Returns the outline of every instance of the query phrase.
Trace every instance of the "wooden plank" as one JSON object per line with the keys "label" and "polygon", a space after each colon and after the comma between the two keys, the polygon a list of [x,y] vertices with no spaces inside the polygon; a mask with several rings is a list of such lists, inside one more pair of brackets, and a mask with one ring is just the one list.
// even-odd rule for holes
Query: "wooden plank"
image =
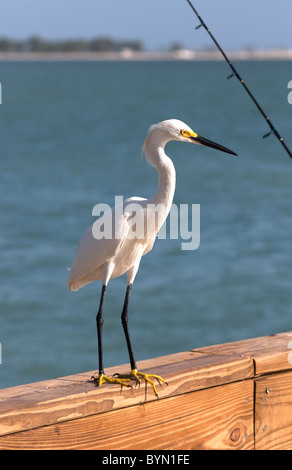
{"label": "wooden plank", "polygon": [[[43,392],[53,389],[58,389],[78,383],[83,384],[87,383],[96,372],[97,371],[89,371],[69,376],[61,377],[54,379],[37,382],[4,389],[0,389],[0,402],[8,399],[25,396],[25,395]],[[139,369],[141,370],[169,364],[177,364],[197,357],[201,358],[202,354],[188,351],[165,356],[139,361]],[[110,376],[116,372],[125,373],[129,372],[129,364],[124,364],[105,369],[108,376]]]}
{"label": "wooden plank", "polygon": [[117,410],[106,413],[98,414],[49,426],[0,437],[0,449],[35,449],[42,450],[46,449],[115,450],[130,450],[149,449],[153,450],[228,449],[254,449],[253,423],[254,393],[252,380],[248,380],[198,391]]}
{"label": "wooden plank", "polygon": [[[17,396],[22,396],[28,393],[38,393],[41,391],[62,387],[78,383],[87,383],[96,372],[97,371],[88,371],[77,374],[28,384],[16,386],[10,388],[0,389],[0,402],[10,398],[14,398]],[[152,367],[159,365],[163,365],[182,362],[191,358],[198,356],[199,354],[191,352],[182,352],[150,359],[152,361],[146,360],[139,361],[139,367],[143,368],[151,366]],[[124,364],[109,368],[106,371],[109,375],[117,372],[125,373],[129,371],[129,364]]]}
{"label": "wooden plank", "polygon": [[292,332],[288,332],[267,336],[244,340],[236,342],[210,346],[193,350],[194,351],[209,354],[227,354],[244,355],[253,359],[255,363],[255,374],[260,375],[277,371],[292,370]]}
{"label": "wooden plank", "polygon": [[[105,384],[99,389],[90,379],[92,373],[79,376],[59,379],[43,383],[20,387],[14,394],[12,388],[9,393],[4,391],[0,405],[0,435],[3,435],[40,427],[110,411],[156,400],[151,387],[146,388],[144,383],[138,388],[121,390],[120,386]],[[187,352],[162,359],[158,358],[140,363],[137,366],[144,371],[149,373],[153,372],[163,377],[169,385],[158,390],[160,398],[170,397],[224,384],[253,377],[254,372],[252,359],[245,357],[237,357],[233,355],[210,355],[197,352]],[[110,376],[117,371],[116,367],[106,371]],[[118,368],[121,372],[127,371],[129,366],[125,365]]]}
{"label": "wooden plank", "polygon": [[[212,346],[139,362],[138,367],[145,372],[159,374],[168,381],[169,386],[159,389],[160,401],[156,400],[151,388],[142,383],[140,388],[128,389],[106,384],[99,388],[90,379],[94,371],[61,378],[0,390],[0,448],[39,449],[56,448],[120,450],[141,449],[165,450],[216,449],[267,449],[292,450],[292,331],[271,336]],[[129,371],[129,365],[124,365],[107,369],[107,375]],[[253,399],[253,388],[256,383],[255,403]]]}
{"label": "wooden plank", "polygon": [[255,450],[292,450],[292,372],[269,375],[256,379],[255,418]]}

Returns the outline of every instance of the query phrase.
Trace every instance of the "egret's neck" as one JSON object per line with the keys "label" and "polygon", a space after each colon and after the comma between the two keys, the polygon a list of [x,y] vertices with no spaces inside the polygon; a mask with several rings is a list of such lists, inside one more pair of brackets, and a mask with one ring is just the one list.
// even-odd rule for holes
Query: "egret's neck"
{"label": "egret's neck", "polygon": [[166,217],[170,209],[173,199],[175,190],[176,176],[175,169],[172,160],[166,155],[164,149],[164,145],[151,150],[151,156],[147,155],[148,158],[151,164],[157,169],[159,177],[158,186],[157,190],[153,197],[148,202],[156,205],[159,204],[164,205],[166,213]]}

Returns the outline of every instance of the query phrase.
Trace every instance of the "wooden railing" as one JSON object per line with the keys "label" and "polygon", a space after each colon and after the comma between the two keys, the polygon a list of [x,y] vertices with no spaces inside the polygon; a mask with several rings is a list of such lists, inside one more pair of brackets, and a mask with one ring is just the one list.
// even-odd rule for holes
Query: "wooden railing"
{"label": "wooden railing", "polygon": [[[0,449],[53,449],[152,450],[231,449],[254,450],[274,449],[283,450],[292,448],[292,332],[202,348],[137,363],[139,369],[159,374],[170,384],[159,389],[160,400],[156,399],[150,386],[142,383],[140,387],[129,389],[115,385],[104,384],[100,389],[91,380],[91,372],[0,390]],[[128,371],[128,365],[106,370],[108,375],[118,372]]]}

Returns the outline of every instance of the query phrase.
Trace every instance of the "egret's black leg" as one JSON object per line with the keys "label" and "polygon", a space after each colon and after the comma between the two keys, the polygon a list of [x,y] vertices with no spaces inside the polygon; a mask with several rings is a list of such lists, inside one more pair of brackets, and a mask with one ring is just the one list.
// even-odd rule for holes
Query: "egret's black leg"
{"label": "egret's black leg", "polygon": [[152,374],[147,374],[138,371],[134,357],[128,327],[128,308],[129,302],[132,286],[130,283],[127,287],[125,299],[122,313],[121,318],[126,340],[127,344],[130,362],[131,368],[131,374],[116,374],[120,379],[130,377],[140,383],[142,378],[151,385],[156,396],[158,398],[158,394],[155,386],[153,382],[150,378],[155,378],[159,383],[161,382],[167,384],[167,382],[159,376]]}
{"label": "egret's black leg", "polygon": [[131,367],[132,370],[137,369],[135,360],[134,359],[133,351],[131,343],[130,338],[128,327],[128,308],[130,296],[131,294],[132,284],[129,284],[127,287],[125,299],[122,313],[121,318],[126,340],[129,356]]}
{"label": "egret's black leg", "polygon": [[97,333],[98,345],[98,351],[99,371],[99,375],[105,374],[104,373],[103,359],[102,340],[102,329],[104,321],[102,316],[102,312],[104,301],[106,289],[106,285],[103,285],[102,288],[100,300],[99,309],[96,318]]}
{"label": "egret's black leg", "polygon": [[115,379],[112,377],[107,377],[104,373],[103,363],[102,344],[102,330],[103,324],[102,311],[106,289],[106,285],[103,285],[102,287],[98,311],[96,317],[97,340],[98,344],[98,377],[94,376],[93,375],[92,379],[97,382],[100,387],[105,382],[114,384],[125,385],[125,387],[132,387],[125,382],[131,382],[131,379]]}

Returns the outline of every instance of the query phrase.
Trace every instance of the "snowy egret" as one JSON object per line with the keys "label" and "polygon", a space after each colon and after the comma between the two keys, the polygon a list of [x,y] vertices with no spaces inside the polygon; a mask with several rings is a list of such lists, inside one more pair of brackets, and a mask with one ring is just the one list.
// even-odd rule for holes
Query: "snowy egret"
{"label": "snowy egret", "polygon": [[[171,207],[174,195],[176,174],[172,161],[166,154],[164,150],[166,144],[171,140],[186,142],[190,142],[214,148],[230,154],[236,155],[233,151],[198,135],[188,126],[181,121],[174,119],[170,119],[151,126],[143,147],[148,161],[156,168],[159,178],[157,191],[151,199],[146,199],[135,197],[123,201],[110,210],[106,212],[98,219],[96,229],[110,227],[110,233],[105,237],[96,236],[94,232],[94,224],[85,232],[78,246],[68,279],[68,285],[71,290],[75,291],[89,283],[96,280],[102,280],[102,286],[99,307],[96,319],[98,347],[99,373],[94,379],[100,387],[103,383],[116,383],[130,387],[129,381],[133,380],[140,384],[142,378],[151,385],[156,396],[158,397],[156,388],[152,379],[156,379],[160,383],[166,383],[161,377],[154,374],[146,374],[137,370],[128,328],[128,307],[132,286],[139,267],[141,258],[152,249],[156,235],[167,217]],[[102,342],[103,308],[106,290],[109,280],[127,273],[127,288],[121,318],[127,345],[131,369],[129,374],[116,374],[112,377],[107,377],[104,372]],[[131,209],[135,206],[135,215]]]}

